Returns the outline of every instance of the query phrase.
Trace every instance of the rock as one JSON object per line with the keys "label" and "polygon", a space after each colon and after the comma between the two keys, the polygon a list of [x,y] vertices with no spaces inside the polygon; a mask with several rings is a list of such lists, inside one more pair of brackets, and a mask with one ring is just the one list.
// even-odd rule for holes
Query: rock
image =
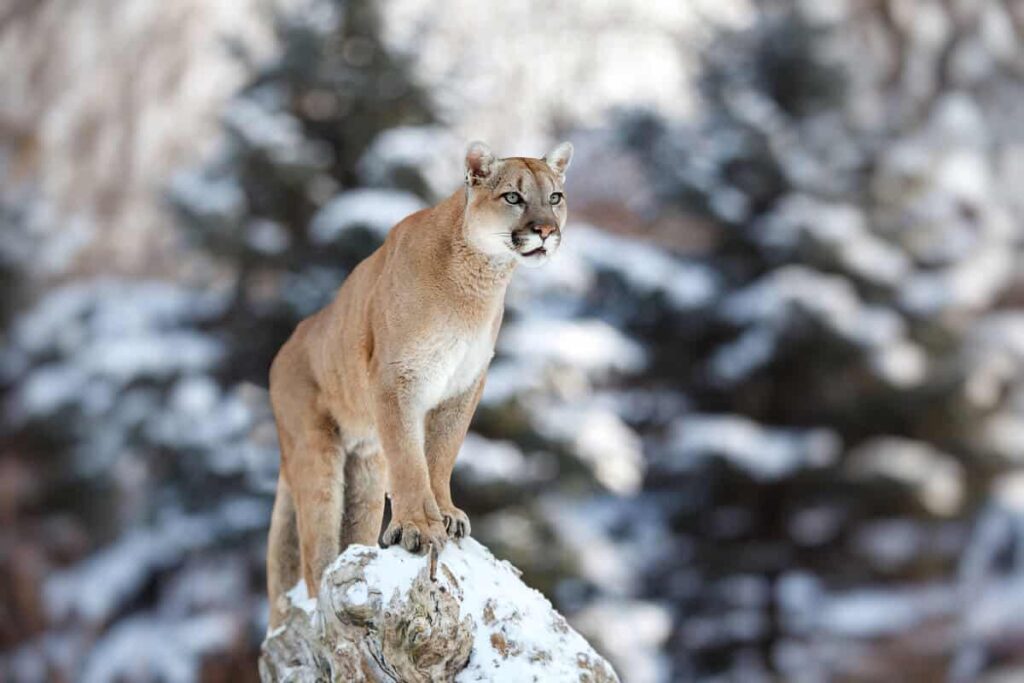
{"label": "rock", "polygon": [[317,599],[307,598],[301,582],[287,595],[290,603],[287,621],[264,640],[259,666],[262,681],[400,681],[404,682],[475,681],[612,683],[619,680],[609,664],[577,633],[540,593],[524,585],[513,565],[496,559],[485,547],[469,538],[459,544],[449,543],[436,559],[413,555],[401,549],[351,546],[326,570]]}

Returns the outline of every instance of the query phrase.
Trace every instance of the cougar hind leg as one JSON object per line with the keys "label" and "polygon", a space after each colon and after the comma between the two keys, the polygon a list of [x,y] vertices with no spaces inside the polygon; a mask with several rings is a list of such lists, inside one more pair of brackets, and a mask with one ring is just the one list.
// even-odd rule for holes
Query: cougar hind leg
{"label": "cougar hind leg", "polygon": [[[340,448],[337,423],[324,408],[321,390],[313,377],[301,346],[302,334],[308,327],[304,322],[276,356],[270,370],[270,398],[281,446],[281,478],[288,496],[279,496],[280,512],[275,504],[275,521],[282,518],[272,533],[268,554],[268,565],[274,569],[272,600],[292,587],[282,580],[292,576],[285,568],[289,561],[278,559],[292,547],[283,522],[293,516],[299,557],[299,575],[305,582],[309,596],[316,596],[323,571],[338,555],[344,494],[345,455]],[[282,569],[278,578],[278,564]]]}
{"label": "cougar hind leg", "polygon": [[345,503],[341,539],[341,550],[352,544],[376,546],[381,532],[385,505],[385,491],[386,487],[383,455],[378,445],[361,442],[348,450],[345,465]]}
{"label": "cougar hind leg", "polygon": [[302,462],[292,464],[296,470],[301,468],[301,472],[289,472],[289,482],[295,503],[302,575],[306,582],[309,595],[316,596],[324,570],[338,555],[340,548],[340,538],[344,497],[345,453],[338,446],[335,427],[324,418],[313,429],[309,429],[299,447],[303,450]]}
{"label": "cougar hind leg", "polygon": [[269,629],[272,630],[282,623],[287,615],[287,603],[285,595],[300,578],[300,556],[294,503],[283,477],[279,477],[269,533],[267,557],[267,570],[268,596],[270,605]]}

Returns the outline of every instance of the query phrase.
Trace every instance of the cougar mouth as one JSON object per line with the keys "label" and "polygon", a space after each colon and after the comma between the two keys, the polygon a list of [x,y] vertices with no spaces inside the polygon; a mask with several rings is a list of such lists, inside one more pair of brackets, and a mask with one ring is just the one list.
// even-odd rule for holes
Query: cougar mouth
{"label": "cougar mouth", "polygon": [[540,246],[528,252],[521,253],[522,256],[527,257],[542,255],[546,254],[548,252],[544,246]]}

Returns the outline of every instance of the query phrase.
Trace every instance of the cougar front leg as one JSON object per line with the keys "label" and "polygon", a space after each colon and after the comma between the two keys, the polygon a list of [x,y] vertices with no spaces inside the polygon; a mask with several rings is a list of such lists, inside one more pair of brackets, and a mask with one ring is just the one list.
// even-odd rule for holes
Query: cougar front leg
{"label": "cougar front leg", "polygon": [[379,438],[387,465],[393,517],[381,539],[384,546],[399,544],[411,552],[425,551],[428,545],[443,546],[446,538],[442,517],[431,491],[423,445],[424,441],[424,415],[395,391],[383,391],[377,402],[376,419]]}
{"label": "cougar front leg", "polygon": [[465,392],[442,403],[429,413],[426,422],[426,452],[432,491],[443,518],[446,531],[450,537],[459,538],[470,535],[470,523],[467,515],[453,504],[450,491],[450,480],[456,458],[467,433],[470,423],[483,391],[484,376],[483,373],[473,386]]}

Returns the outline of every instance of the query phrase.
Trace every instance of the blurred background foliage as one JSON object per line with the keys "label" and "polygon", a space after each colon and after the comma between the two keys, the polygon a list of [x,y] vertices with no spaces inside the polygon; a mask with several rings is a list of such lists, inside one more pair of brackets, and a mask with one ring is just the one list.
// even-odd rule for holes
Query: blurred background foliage
{"label": "blurred background foliage", "polygon": [[1014,0],[579,2],[484,8],[467,1],[251,0],[237,3],[41,0],[0,6],[0,401],[0,679],[16,681],[252,681],[266,619],[264,551],[278,453],[264,388],[269,360],[297,322],[321,306],[397,220],[458,188],[465,141],[481,137],[506,154],[539,155],[555,138],[575,141],[566,244],[551,266],[517,273],[484,399],[457,465],[455,498],[473,517],[475,536],[512,562],[616,665],[624,681],[995,681],[1024,676],[1024,475],[1024,273],[1023,4]]}

